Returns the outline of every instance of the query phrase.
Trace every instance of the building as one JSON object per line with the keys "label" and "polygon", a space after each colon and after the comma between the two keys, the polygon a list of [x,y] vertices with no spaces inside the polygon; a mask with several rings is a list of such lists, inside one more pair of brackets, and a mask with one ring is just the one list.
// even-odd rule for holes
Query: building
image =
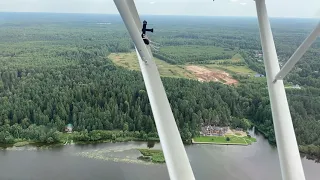
{"label": "building", "polygon": [[73,128],[72,124],[68,124],[65,128],[65,132],[70,133],[72,133]]}
{"label": "building", "polygon": [[222,127],[207,125],[208,126],[203,126],[202,125],[200,134],[206,136],[224,136],[227,131],[228,131],[228,127]]}
{"label": "building", "polygon": [[255,74],[255,77],[264,77],[264,75],[262,74]]}
{"label": "building", "polygon": [[291,88],[297,89],[301,89],[301,87],[297,84],[295,85]]}

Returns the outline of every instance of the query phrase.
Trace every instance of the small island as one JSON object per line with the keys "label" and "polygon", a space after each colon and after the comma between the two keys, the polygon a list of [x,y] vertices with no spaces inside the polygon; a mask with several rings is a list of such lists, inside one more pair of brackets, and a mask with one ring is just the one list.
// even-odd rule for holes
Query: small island
{"label": "small island", "polygon": [[197,144],[210,144],[231,145],[249,145],[256,141],[256,139],[252,137],[251,136],[251,135],[245,132],[241,128],[231,129],[228,127],[221,127],[208,125],[202,127],[200,133],[200,137],[196,137],[192,139],[192,143]]}
{"label": "small island", "polygon": [[138,157],[138,159],[145,161],[150,162],[150,161],[154,163],[165,163],[165,160],[162,150],[150,149],[138,149],[142,155],[143,156]]}

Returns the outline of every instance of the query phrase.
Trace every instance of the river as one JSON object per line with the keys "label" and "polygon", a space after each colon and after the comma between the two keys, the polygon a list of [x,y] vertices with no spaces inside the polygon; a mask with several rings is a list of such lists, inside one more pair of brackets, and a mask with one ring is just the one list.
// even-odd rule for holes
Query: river
{"label": "river", "polygon": [[[5,150],[0,150],[0,179],[3,180],[169,180],[168,172],[165,165],[155,165],[136,160],[139,155],[138,151],[131,148],[146,148],[148,143],[142,142],[131,142],[127,143],[109,143],[90,145],[69,145],[61,147],[49,149],[40,149],[33,147],[28,147],[13,148]],[[189,145],[185,147],[197,180],[281,180],[281,175],[279,161],[276,148],[271,147],[265,139],[260,135],[256,135],[257,142],[252,145],[248,146],[198,145]],[[320,175],[320,164],[313,161],[302,158],[302,160],[307,180],[318,180]],[[154,148],[162,148],[157,143]]]}

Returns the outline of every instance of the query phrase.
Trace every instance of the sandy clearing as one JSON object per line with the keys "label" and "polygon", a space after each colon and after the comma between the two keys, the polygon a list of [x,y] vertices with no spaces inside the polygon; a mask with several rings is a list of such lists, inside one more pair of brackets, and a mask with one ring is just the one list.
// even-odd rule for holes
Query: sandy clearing
{"label": "sandy clearing", "polygon": [[232,84],[237,84],[238,82],[237,80],[233,79],[231,75],[224,71],[215,69],[208,69],[204,67],[193,65],[189,65],[191,66],[186,66],[186,69],[190,71],[194,74],[195,74],[198,80],[198,81],[205,82],[213,81],[216,82],[221,82],[225,84],[231,85]]}

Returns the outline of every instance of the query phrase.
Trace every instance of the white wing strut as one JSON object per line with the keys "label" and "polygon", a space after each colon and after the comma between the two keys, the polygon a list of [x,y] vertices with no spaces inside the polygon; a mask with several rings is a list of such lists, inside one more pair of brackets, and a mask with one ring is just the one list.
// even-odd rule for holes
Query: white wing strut
{"label": "white wing strut", "polygon": [[275,80],[282,80],[292,69],[295,65],[301,58],[308,49],[317,38],[320,34],[320,21],[317,26],[299,47],[290,58],[283,67],[277,75],[276,74]]}
{"label": "white wing strut", "polygon": [[[139,61],[149,98],[155,121],[168,168],[169,174],[171,180],[195,180],[194,176],[176,124],[157,68],[152,55],[150,48],[145,45],[141,37],[141,22],[133,0],[114,0],[115,3],[135,45]],[[259,23],[261,42],[264,56],[264,60],[267,77],[268,88],[270,99],[276,139],[277,142],[281,169],[283,180],[305,180],[304,173],[297,144],[287,100],[283,82],[283,80],[273,81],[275,77],[280,70],[272,33],[266,7],[265,0],[255,0]],[[310,46],[315,37],[319,32],[319,24],[316,29],[298,49],[299,53],[295,53],[291,59],[299,59],[301,54],[305,52],[308,46]]]}
{"label": "white wing strut", "polygon": [[152,57],[152,54],[144,43],[141,37],[141,30],[142,28],[137,11],[132,0],[114,0],[118,10],[135,44],[140,66],[147,91],[152,110],[160,140],[164,154],[169,175],[171,180],[195,180],[194,175],[185,150],[168,100],[156,65]]}
{"label": "white wing strut", "polygon": [[300,156],[297,144],[296,138],[288,105],[287,99],[284,87],[283,80],[279,80],[275,82],[273,82],[275,76],[279,71],[280,69],[272,33],[266,7],[265,0],[256,0],[256,7],[258,16],[260,31],[260,35],[263,52],[264,62],[266,71],[268,88],[269,93],[273,119],[276,139],[278,150],[282,175],[283,180],[305,180],[305,178]]}

